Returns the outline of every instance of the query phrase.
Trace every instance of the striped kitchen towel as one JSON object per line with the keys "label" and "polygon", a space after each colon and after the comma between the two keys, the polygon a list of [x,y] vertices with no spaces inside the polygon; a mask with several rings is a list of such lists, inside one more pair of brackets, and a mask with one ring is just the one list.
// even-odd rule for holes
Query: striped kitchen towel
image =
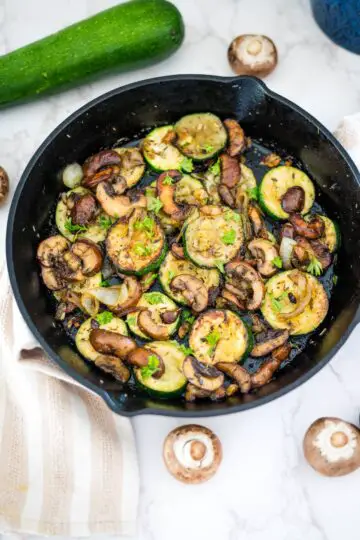
{"label": "striped kitchen towel", "polygon": [[36,344],[20,315],[12,297],[5,267],[0,274],[0,532],[17,532],[41,535],[86,536],[97,533],[130,536],[135,534],[139,484],[138,469],[133,431],[129,420],[111,413],[101,399],[76,384],[49,360]]}

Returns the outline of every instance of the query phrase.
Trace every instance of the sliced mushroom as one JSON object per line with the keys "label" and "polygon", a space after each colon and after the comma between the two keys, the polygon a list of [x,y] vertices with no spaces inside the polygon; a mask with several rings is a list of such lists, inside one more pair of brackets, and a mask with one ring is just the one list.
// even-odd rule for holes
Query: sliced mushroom
{"label": "sliced mushroom", "polygon": [[182,274],[173,278],[170,283],[170,288],[175,291],[181,291],[185,299],[186,299],[193,310],[198,313],[202,311],[207,307],[209,300],[208,291],[204,283],[198,278],[192,275],[188,274]]}
{"label": "sliced mushroom", "polygon": [[112,150],[104,150],[87,159],[84,164],[83,167],[84,178],[83,179],[82,184],[87,187],[92,187],[91,182],[92,178],[102,169],[110,167],[114,165],[120,165],[121,159],[119,155],[116,151]]}
{"label": "sliced mushroom", "polygon": [[216,368],[218,369],[236,381],[240,389],[241,393],[248,393],[251,388],[251,379],[250,375],[247,370],[238,364],[234,363],[226,362],[221,362],[216,364]]}
{"label": "sliced mushroom", "polygon": [[91,276],[99,272],[102,266],[103,258],[101,250],[98,245],[90,240],[86,239],[82,239],[76,241],[72,246],[71,250],[73,254],[79,258],[81,262],[82,273],[87,276]]}
{"label": "sliced mushroom", "polygon": [[[231,262],[226,265],[225,268],[226,273],[229,277],[225,286],[231,292],[236,295],[239,295],[241,303],[245,301],[245,307],[251,311],[258,309],[262,303],[265,292],[264,284],[260,276],[252,266],[245,262],[239,261],[237,262]],[[229,285],[233,287],[232,291],[229,289]]]}
{"label": "sliced mushroom", "polygon": [[332,256],[328,246],[319,240],[312,240],[310,243],[313,251],[316,257],[320,263],[321,265],[323,270],[324,270],[329,267],[332,262]]}
{"label": "sliced mushroom", "polygon": [[314,256],[319,261],[323,270],[329,267],[332,261],[332,256],[327,246],[319,240],[308,240],[305,238],[299,236],[295,238],[295,243],[292,250],[292,255],[291,262],[294,267],[299,268],[306,269]]}
{"label": "sliced mushroom", "polygon": [[260,163],[263,165],[268,167],[271,168],[277,167],[281,162],[281,158],[278,154],[274,153],[270,153],[263,157]]}
{"label": "sliced mushroom", "polygon": [[324,221],[318,216],[313,216],[308,222],[299,214],[295,213],[290,215],[289,219],[294,228],[296,234],[304,237],[311,240],[320,238],[324,234],[325,226]]}
{"label": "sliced mushroom", "polygon": [[149,357],[154,356],[158,359],[158,366],[156,371],[152,375],[153,378],[160,378],[163,374],[165,370],[165,365],[163,359],[156,353],[150,349],[139,347],[137,347],[127,356],[126,361],[132,365],[140,368],[148,366],[149,361]]}
{"label": "sliced mushroom", "polygon": [[255,373],[251,375],[251,384],[253,388],[258,388],[268,383],[272,378],[274,374],[280,367],[281,361],[272,358],[272,359],[265,361]]}
{"label": "sliced mushroom", "polygon": [[94,220],[98,212],[98,207],[97,202],[95,198],[92,194],[88,193],[75,199],[74,204],[70,212],[70,216],[73,224],[82,226],[86,226]]}
{"label": "sliced mushroom", "polygon": [[179,244],[174,242],[171,246],[171,251],[174,256],[178,259],[183,259],[185,258],[183,246],[182,246]]}
{"label": "sliced mushroom", "polygon": [[37,251],[37,258],[43,267],[51,267],[55,266],[58,261],[62,258],[64,253],[69,250],[70,244],[67,239],[60,235],[54,235],[42,241],[39,245]]}
{"label": "sliced mushroom", "polygon": [[251,254],[256,258],[257,264],[257,269],[260,274],[265,277],[269,277],[275,274],[278,270],[276,266],[274,266],[273,261],[280,255],[277,248],[271,241],[260,238],[258,238],[253,240],[248,244],[248,248]]}
{"label": "sliced mushroom", "polygon": [[98,185],[96,189],[96,197],[103,209],[109,216],[117,218],[122,218],[130,215],[135,208],[147,208],[147,200],[145,194],[134,193],[133,196],[127,195],[117,195],[111,184],[103,182]]}
{"label": "sliced mushroom", "polygon": [[236,158],[229,155],[225,153],[220,155],[221,173],[221,183],[230,189],[236,186],[240,180],[241,176],[240,162]]}
{"label": "sliced mushroom", "polygon": [[247,145],[244,131],[236,120],[232,119],[227,119],[223,122],[227,130],[229,139],[229,145],[227,150],[228,154],[232,157],[236,156],[245,150]]}
{"label": "sliced mushroom", "polygon": [[268,328],[266,324],[260,318],[257,314],[250,314],[250,317],[252,325],[252,331],[254,334],[258,334],[264,332],[266,332]]}
{"label": "sliced mushroom", "polygon": [[288,340],[289,336],[289,330],[271,330],[264,336],[261,334],[258,335],[258,340],[252,350],[250,354],[253,357],[260,357],[265,356],[271,353],[275,349],[276,349],[282,345]]}
{"label": "sliced mushroom", "polygon": [[156,340],[166,340],[169,336],[169,331],[166,324],[157,323],[153,318],[151,311],[147,309],[140,311],[137,321],[140,328],[146,335]]}
{"label": "sliced mushroom", "polygon": [[193,356],[190,355],[185,358],[183,365],[183,373],[190,383],[199,388],[212,392],[216,390],[222,386],[224,381],[224,374],[213,366],[205,364],[199,361]]}
{"label": "sliced mushroom", "polygon": [[[242,311],[246,309],[245,302],[241,302],[238,297],[227,289],[223,289],[221,293],[221,298],[225,300],[225,302],[233,305],[237,308]],[[224,285],[228,287],[229,287],[229,284]]]}
{"label": "sliced mushroom", "polygon": [[185,339],[183,338],[187,335],[191,328],[191,324],[189,322],[185,321],[180,326],[178,330],[178,336],[180,340]]}
{"label": "sliced mushroom", "polygon": [[179,317],[180,309],[175,309],[177,310],[169,310],[161,313],[160,316],[160,317],[164,324],[173,324],[177,319]]}
{"label": "sliced mushroom", "polygon": [[287,190],[281,199],[281,204],[282,208],[285,212],[289,214],[294,213],[298,213],[302,211],[304,207],[305,203],[305,192],[303,188],[299,186],[293,186]]}
{"label": "sliced mushroom", "polygon": [[95,365],[104,371],[110,374],[117,380],[125,384],[129,379],[131,374],[129,370],[119,357],[111,355],[105,355],[103,354],[96,357],[94,361]]}
{"label": "sliced mushroom", "polygon": [[58,260],[55,266],[57,273],[62,277],[68,281],[73,282],[79,282],[85,280],[86,278],[82,271],[82,266],[81,261],[72,251],[68,251],[63,254],[62,258]]}
{"label": "sliced mushroom", "polygon": [[136,342],[132,339],[119,333],[98,328],[91,330],[89,338],[91,344],[96,351],[102,354],[109,355],[114,355],[121,359],[126,359],[129,354],[137,348]]}
{"label": "sliced mushroom", "polygon": [[7,173],[4,168],[0,166],[0,205],[4,202],[7,197],[9,190],[9,178]]}
{"label": "sliced mushroom", "polygon": [[292,223],[285,223],[282,227],[280,233],[280,239],[287,238],[294,239],[295,235],[295,232],[294,227],[290,224]]}
{"label": "sliced mushroom", "polygon": [[250,75],[262,78],[270,74],[275,68],[277,64],[277,50],[274,43],[269,37],[262,35],[241,35],[235,38],[230,45],[228,51],[228,60],[233,71],[238,75]]}
{"label": "sliced mushroom", "polygon": [[354,425],[338,418],[330,417],[324,417],[318,419],[310,426],[305,435],[303,443],[304,456],[313,469],[323,475],[331,477],[342,476],[351,473],[360,467],[360,430]]}
{"label": "sliced mushroom", "polygon": [[227,395],[227,390],[222,386],[214,391],[210,391],[199,388],[190,383],[187,384],[185,395],[185,401],[190,402],[195,401],[199,399],[209,399],[213,401],[218,401],[225,398]]}
{"label": "sliced mushroom", "polygon": [[[157,190],[158,196],[162,204],[162,211],[177,221],[184,221],[188,215],[190,206],[186,205],[181,206],[175,202],[175,183],[182,178],[182,174],[176,170],[169,170],[159,175],[157,182]],[[169,177],[171,182],[166,182]]]}
{"label": "sliced mushroom", "polygon": [[280,363],[286,360],[290,354],[290,353],[292,349],[291,345],[289,342],[285,342],[285,343],[276,349],[273,350],[271,354],[271,358],[276,361],[280,362]]}
{"label": "sliced mushroom", "polygon": [[197,484],[209,480],[216,472],[222,460],[222,449],[220,441],[216,435],[209,429],[198,425],[186,425],[177,428],[170,432],[166,438],[164,443],[163,452],[164,462],[170,474],[180,481],[189,484]]}
{"label": "sliced mushroom", "polygon": [[248,216],[254,236],[256,237],[260,237],[265,239],[269,239],[269,234],[266,228],[265,223],[262,212],[259,207],[254,201],[250,201],[248,208]]}
{"label": "sliced mushroom", "polygon": [[220,197],[225,204],[231,208],[235,208],[236,206],[236,202],[234,197],[230,189],[224,184],[220,184],[218,188],[218,193]]}
{"label": "sliced mushroom", "polygon": [[43,266],[41,270],[42,280],[43,278],[44,283],[49,290],[55,291],[60,290],[67,286],[66,280],[59,275],[54,268],[48,267]]}

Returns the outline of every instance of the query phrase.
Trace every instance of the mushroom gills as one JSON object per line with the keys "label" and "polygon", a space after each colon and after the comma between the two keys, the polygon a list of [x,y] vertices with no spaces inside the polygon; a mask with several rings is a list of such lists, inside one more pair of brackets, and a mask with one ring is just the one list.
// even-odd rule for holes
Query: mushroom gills
{"label": "mushroom gills", "polygon": [[131,375],[130,371],[122,361],[117,356],[109,355],[102,355],[97,356],[94,361],[95,365],[105,372],[110,374],[117,380],[125,384],[129,379]]}
{"label": "mushroom gills", "polygon": [[211,392],[215,391],[223,385],[224,379],[223,373],[211,365],[204,364],[198,360],[193,356],[187,356],[183,364],[183,372],[188,381],[195,386],[201,389]]}
{"label": "mushroom gills", "polygon": [[277,64],[277,50],[273,41],[269,37],[262,35],[246,34],[236,37],[231,43],[228,50],[228,60],[233,71],[238,75],[251,75],[263,78],[270,74],[275,68]]}

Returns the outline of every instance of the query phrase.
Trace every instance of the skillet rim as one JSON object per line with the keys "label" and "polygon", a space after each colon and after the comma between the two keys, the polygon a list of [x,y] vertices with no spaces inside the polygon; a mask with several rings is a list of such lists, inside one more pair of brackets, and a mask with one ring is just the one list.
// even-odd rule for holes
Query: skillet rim
{"label": "skillet rim", "polygon": [[76,381],[89,390],[100,396],[112,411],[124,417],[131,417],[144,414],[150,414],[173,417],[208,417],[232,414],[255,408],[275,400],[297,388],[318,373],[334,356],[343,345],[357,324],[360,320],[360,306],[359,297],[355,297],[358,303],[356,310],[346,330],[336,344],[323,359],[294,381],[267,396],[261,397],[254,401],[217,409],[202,410],[168,410],[164,408],[151,406],[129,411],[123,410],[107,391],[102,389],[87,380],[61,358],[48,344],[31,319],[28,311],[22,299],[15,276],[12,242],[15,216],[20,197],[23,189],[35,164],[39,159],[44,151],[63,130],[76,119],[96,105],[116,95],[149,85],[166,82],[193,80],[216,82],[228,84],[238,83],[244,80],[249,80],[264,94],[288,107],[314,125],[322,135],[330,141],[350,169],[356,183],[360,186],[360,173],[351,157],[329,130],[310,114],[290,100],[269,89],[263,81],[251,76],[243,76],[227,77],[212,75],[192,74],[164,76],[141,80],[116,88],[93,99],[72,113],[55,128],[45,139],[35,152],[23,172],[16,188],[9,211],[6,234],[6,256],[9,278],[16,303],[28,327],[48,356]]}

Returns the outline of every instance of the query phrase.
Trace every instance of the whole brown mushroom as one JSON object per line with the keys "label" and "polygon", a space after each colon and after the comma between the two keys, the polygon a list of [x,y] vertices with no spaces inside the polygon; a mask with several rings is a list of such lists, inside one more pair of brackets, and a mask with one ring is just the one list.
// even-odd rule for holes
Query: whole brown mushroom
{"label": "whole brown mushroom", "polygon": [[277,64],[277,50],[273,41],[266,36],[262,35],[241,35],[235,38],[230,45],[228,51],[228,60],[233,71],[238,75],[251,75],[263,78],[270,74],[275,68]]}
{"label": "whole brown mushroom", "polygon": [[0,166],[0,204],[2,204],[5,200],[8,194],[9,190],[9,178],[7,173],[4,168]]}
{"label": "whole brown mushroom", "polygon": [[360,467],[360,431],[356,426],[341,419],[333,417],[324,417],[318,419],[310,426],[305,435],[303,443],[303,448],[305,457],[309,464],[318,472],[323,475],[332,477],[337,476],[342,476],[351,473]]}
{"label": "whole brown mushroom", "polygon": [[189,484],[195,484],[207,481],[215,474],[222,460],[222,447],[219,438],[210,430],[203,426],[191,424],[179,427],[170,432],[164,441],[163,454],[165,464],[169,472],[179,481]]}

